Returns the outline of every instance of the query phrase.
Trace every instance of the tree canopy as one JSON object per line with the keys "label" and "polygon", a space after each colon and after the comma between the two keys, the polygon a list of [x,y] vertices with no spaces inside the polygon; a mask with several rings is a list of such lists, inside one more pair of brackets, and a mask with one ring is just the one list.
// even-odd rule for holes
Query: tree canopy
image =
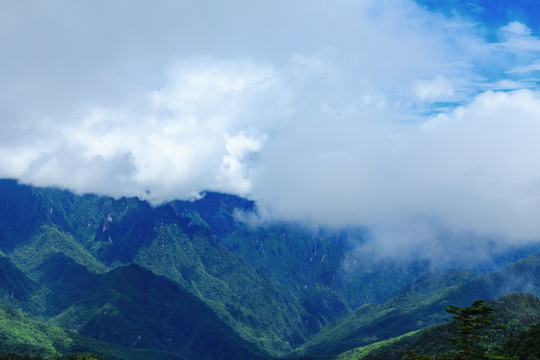
{"label": "tree canopy", "polygon": [[493,325],[493,312],[494,308],[485,304],[484,300],[476,300],[469,306],[465,307],[449,306],[444,310],[453,316],[450,328],[452,334],[447,340],[453,344],[455,349],[447,352],[441,355],[431,355],[419,354],[414,351],[410,351],[405,358],[408,360],[487,360],[496,359],[501,360],[513,358],[495,354],[490,351],[485,341],[486,337],[486,333],[490,330],[503,330],[504,326],[497,326]]}

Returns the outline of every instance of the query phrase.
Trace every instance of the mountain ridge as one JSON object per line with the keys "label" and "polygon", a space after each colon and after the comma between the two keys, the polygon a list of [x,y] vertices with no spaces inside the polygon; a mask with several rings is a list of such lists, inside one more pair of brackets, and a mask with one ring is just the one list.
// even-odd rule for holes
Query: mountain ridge
{"label": "mountain ridge", "polygon": [[[397,292],[395,297],[380,305],[369,305],[359,308],[324,328],[294,352],[299,356],[317,356],[327,357],[334,356],[349,349],[367,345],[371,342],[386,340],[413,331],[420,330],[426,326],[444,322],[446,315],[444,310],[448,305],[465,306],[477,299],[492,300],[509,293],[518,292],[529,293],[536,296],[540,296],[540,253],[536,253],[518,261],[496,272],[474,275],[469,271],[451,272],[439,275],[425,277]],[[441,287],[423,286],[421,292],[411,292],[418,284],[427,281],[441,282],[442,278],[448,278],[442,281],[446,285]]]}
{"label": "mountain ridge", "polygon": [[[229,352],[264,358],[280,357],[333,356],[346,349],[399,335],[442,320],[441,310],[449,301],[458,305],[471,297],[491,297],[511,291],[533,289],[540,286],[536,272],[537,260],[523,260],[508,267],[506,277],[476,273],[466,270],[432,273],[430,264],[422,260],[399,262],[389,259],[374,259],[369,255],[350,251],[367,233],[362,228],[340,231],[308,229],[298,224],[267,223],[257,226],[238,220],[238,212],[248,213],[256,211],[256,203],[228,194],[207,193],[199,200],[173,202],[154,207],[136,198],[113,198],[94,195],[77,195],[61,189],[36,188],[18,184],[12,180],[0,180],[0,251],[5,259],[3,267],[0,255],[0,269],[6,277],[5,286],[0,285],[1,304],[20,309],[33,318],[93,337],[99,341],[113,341],[127,351],[132,344],[189,358],[199,358],[205,347],[197,339],[185,340],[200,350],[169,344],[170,331],[161,334],[158,326],[150,326],[147,334],[142,332],[142,319],[151,324],[155,318],[169,319],[169,330],[174,328],[173,321],[148,299],[149,316],[138,306],[144,302],[140,293],[149,293],[143,283],[130,283],[129,278],[118,274],[132,274],[134,279],[149,279],[184,301],[198,305],[202,316],[209,315],[207,323],[234,337],[221,336],[233,346]],[[28,290],[30,294],[25,301],[10,300],[9,286]],[[178,292],[189,295],[191,300],[180,296]],[[132,313],[141,314],[141,319],[133,318]],[[120,332],[130,335],[124,338],[119,337]]]}

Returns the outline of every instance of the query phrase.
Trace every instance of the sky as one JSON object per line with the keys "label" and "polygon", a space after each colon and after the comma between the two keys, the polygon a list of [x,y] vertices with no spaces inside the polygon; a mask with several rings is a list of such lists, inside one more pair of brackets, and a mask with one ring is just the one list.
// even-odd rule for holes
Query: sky
{"label": "sky", "polygon": [[138,1],[0,0],[0,177],[17,179],[21,183],[64,188],[80,193],[94,193],[116,197],[137,196],[156,205],[175,199],[196,199],[204,190],[230,193],[256,200],[260,219],[295,221],[329,227],[364,226],[370,229],[381,247],[399,249],[399,244],[427,244],[442,234],[466,234],[508,243],[540,240],[540,18],[540,5],[535,0],[413,1],[409,0],[315,1],[192,1],[184,0]]}

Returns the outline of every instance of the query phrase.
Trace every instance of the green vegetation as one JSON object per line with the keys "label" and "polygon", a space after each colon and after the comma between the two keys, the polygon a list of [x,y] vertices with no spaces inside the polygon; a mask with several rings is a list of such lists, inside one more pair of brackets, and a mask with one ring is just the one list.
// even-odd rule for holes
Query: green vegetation
{"label": "green vegetation", "polygon": [[535,360],[540,359],[540,324],[535,324],[528,329],[513,337],[505,343],[500,351],[503,355],[516,357],[520,360]]}
{"label": "green vegetation", "polygon": [[[55,360],[104,360],[104,358],[98,355],[90,353],[85,353],[83,354],[70,354],[60,357],[55,357]],[[48,359],[41,356],[22,355],[14,353],[0,354],[0,360],[41,360]]]}
{"label": "green vegetation", "polygon": [[492,328],[492,322],[494,318],[492,313],[494,308],[487,306],[483,300],[477,300],[467,307],[459,307],[451,305],[444,310],[453,315],[453,322],[456,328],[454,337],[447,339],[459,349],[457,353],[452,355],[455,359],[479,359],[488,358],[487,349],[482,341],[485,334],[488,330]]}
{"label": "green vegetation", "polygon": [[[540,322],[540,299],[530,295],[524,295],[520,293],[513,293],[484,304],[493,310],[484,320],[488,319],[492,314],[493,318],[491,328],[487,327],[478,343],[493,358],[500,358],[511,357],[518,354],[513,352],[514,345],[521,342],[513,343],[507,339],[520,339],[518,334],[529,331],[532,325]],[[343,355],[340,359],[346,360],[359,359],[366,360],[401,359],[411,350],[423,355],[426,359],[446,353],[456,354],[456,348],[449,339],[460,337],[459,326],[455,321],[450,321],[440,325],[430,326],[409,336],[391,340],[392,344],[383,344],[361,357],[353,357],[353,353]],[[456,308],[461,309],[470,309],[470,307]],[[477,321],[476,325],[480,325]]]}
{"label": "green vegetation", "polygon": [[60,328],[44,324],[30,319],[6,307],[0,307],[0,329],[2,349],[7,349],[12,343],[14,347],[24,343],[24,346],[34,349],[38,354],[49,357],[61,355],[57,348],[68,348],[71,342],[71,340],[64,330]]}
{"label": "green vegetation", "polygon": [[[342,232],[316,231],[292,224],[276,224],[254,227],[237,219],[254,209],[253,202],[233,196],[211,193],[196,201],[177,201],[155,208],[135,198],[114,199],[92,195],[79,196],[59,189],[41,189],[17,185],[14,181],[0,180],[0,303],[19,317],[2,328],[0,350],[39,356],[61,356],[68,353],[96,353],[108,359],[142,359],[267,358],[273,356],[300,356],[310,358],[329,358],[351,349],[347,355],[368,358],[393,346],[396,356],[404,356],[407,346],[424,353],[422,346],[411,346],[420,340],[440,353],[448,351],[446,342],[436,342],[440,335],[430,326],[444,321],[444,308],[450,305],[463,306],[478,298],[492,299],[512,291],[540,292],[540,254],[520,261],[498,272],[479,276],[471,271],[453,271],[443,274],[426,274],[428,263],[397,263],[391,260],[374,262],[368,254],[352,253],[349,238],[361,239],[365,235],[362,230]],[[500,347],[511,334],[505,329],[496,341]],[[511,318],[505,320],[514,329],[521,328]]]}
{"label": "green vegetation", "polygon": [[[340,280],[339,276],[343,249],[322,237],[313,242],[311,233],[278,227],[260,232],[258,236],[270,235],[265,247],[274,243],[273,252],[289,253],[290,264],[271,261],[272,252],[264,252],[265,267],[255,266],[245,260],[253,255],[245,251],[243,259],[221,243],[225,237],[252,244],[260,241],[244,224],[237,222],[233,216],[235,205],[245,209],[244,200],[219,194],[208,194],[203,200],[186,204],[194,207],[183,209],[164,206],[153,209],[147,203],[134,199],[112,199],[89,195],[77,196],[66,191],[18,186],[14,182],[3,180],[0,184],[0,198],[9,205],[4,215],[10,219],[1,230],[12,235],[12,241],[3,243],[0,238],[0,250],[10,257],[25,274],[44,284],[61,298],[54,301],[53,313],[61,310],[71,299],[63,284],[75,280],[84,284],[89,280],[79,279],[81,272],[70,269],[71,279],[63,275],[60,253],[91,270],[100,274],[108,269],[135,262],[173,280],[203,300],[228,324],[243,337],[275,355],[282,355],[299,345],[329,322],[343,315],[358,303],[372,297],[365,294],[337,292],[333,289]],[[46,319],[49,315],[42,310],[30,311],[31,315]],[[16,237],[18,226],[25,226],[25,230]],[[289,277],[294,280],[286,282],[286,273],[299,275]],[[57,281],[47,274],[56,274]],[[247,231],[236,232],[239,228]],[[214,233],[220,236],[219,242]]]}
{"label": "green vegetation", "polygon": [[[107,359],[134,359],[143,358],[145,353],[156,359],[179,358],[171,353],[180,354],[192,359],[212,359],[216,358],[231,359],[261,359],[265,357],[255,347],[239,337],[196,297],[184,292],[173,282],[156,276],[150,272],[136,265],[131,265],[97,277],[94,274],[93,286],[78,295],[83,297],[50,321],[63,327],[55,326],[36,321],[14,310],[4,307],[0,308],[0,349],[41,356],[52,357],[70,352],[83,350],[105,355]],[[64,330],[75,327],[79,334]],[[134,349],[158,349],[153,352]]]}
{"label": "green vegetation", "polygon": [[[77,291],[66,289],[64,285],[74,281],[84,288],[91,279],[73,266],[65,269],[61,254],[96,273],[125,264],[136,262],[161,275],[167,276],[202,299],[240,335],[274,354],[284,354],[319,329],[325,322],[306,312],[296,289],[284,286],[248,265],[217,242],[210,229],[192,224],[190,219],[177,215],[172,207],[165,206],[154,209],[144,202],[134,199],[113,199],[94,196],[77,196],[65,191],[17,186],[14,182],[3,180],[0,184],[0,195],[10,206],[5,215],[11,219],[2,230],[13,235],[13,241],[4,244],[0,238],[0,249],[16,263],[31,278],[44,284],[58,296],[48,307],[46,316],[44,309],[31,311],[31,315],[46,319],[50,315],[60,318],[58,313],[78,296]],[[27,233],[21,232],[21,239],[15,239],[16,229],[27,218],[33,219]]]}
{"label": "green vegetation", "polygon": [[33,315],[38,318],[43,319],[47,317],[51,310],[51,307],[54,301],[54,294],[48,288],[37,282],[29,278],[13,264],[13,262],[7,257],[0,255],[0,303]]}
{"label": "green vegetation", "polygon": [[[85,352],[100,354],[108,360],[145,360],[149,358],[159,360],[182,359],[169,354],[152,351],[133,350],[109,343],[85,337],[45,323],[30,319],[27,315],[0,305],[0,349],[11,354],[0,355],[0,359],[33,359],[52,358],[73,359],[73,355],[62,356],[64,354]],[[79,359],[83,358],[93,359],[88,355],[79,355]],[[99,359],[98,355],[93,357]]]}
{"label": "green vegetation", "polygon": [[151,272],[137,265],[133,264],[128,266],[118,268],[96,279],[92,287],[77,301],[51,320],[54,323],[66,328],[77,330],[80,334],[134,348],[151,348],[183,355],[189,358],[210,359],[216,358],[218,354],[225,353],[236,359],[259,359],[265,357],[254,346],[241,338],[218,318],[212,310],[198,298],[183,290],[176,284],[169,280],[155,275]]}
{"label": "green vegetation", "polygon": [[448,351],[443,354],[434,356],[419,354],[412,349],[405,358],[407,360],[428,360],[433,359],[456,360],[467,360],[512,359],[499,355],[494,355],[493,350],[489,352],[486,342],[488,331],[495,329],[502,330],[502,326],[495,328],[492,324],[494,317],[493,312],[494,308],[489,306],[482,300],[477,300],[467,307],[459,307],[451,305],[444,310],[454,315],[452,321],[448,327],[452,334],[447,340],[455,346],[455,350]]}
{"label": "green vegetation", "polygon": [[[450,305],[465,306],[476,299],[494,299],[505,294],[516,291],[526,291],[540,295],[540,253],[516,262],[499,271],[478,276],[466,271],[455,271],[440,275],[429,275],[420,279],[411,285],[398,292],[396,296],[381,304],[363,306],[324,328],[296,350],[295,354],[303,356],[328,357],[337,355],[350,349],[393,338],[405,333],[443,322],[445,318],[444,308]],[[444,345],[433,345],[439,347]]]}
{"label": "green vegetation", "polygon": [[351,253],[351,238],[360,241],[366,235],[364,230],[352,230],[345,232],[317,231],[294,224],[277,223],[254,226],[238,220],[244,217],[248,218],[255,207],[255,203],[234,196],[214,193],[207,193],[201,200],[193,202],[179,201],[171,203],[177,213],[190,217],[196,223],[204,223],[231,252],[256,269],[261,271],[290,288],[300,297],[307,300],[316,310],[312,315],[323,314],[321,318],[322,322],[335,319],[347,311],[370,302],[378,303],[390,297],[396,290],[412,281],[425,272],[427,263],[400,264],[390,261],[373,262],[369,254]]}
{"label": "green vegetation", "polygon": [[[327,326],[296,350],[297,355],[317,357],[323,358],[337,355],[347,350],[394,338],[406,333],[424,328],[428,325],[443,322],[445,314],[441,309],[448,305],[447,299],[463,285],[475,279],[476,275],[468,271],[453,271],[440,275],[430,274],[420,279],[413,284],[398,292],[394,297],[379,305],[368,304],[361,307]],[[458,301],[463,302],[463,295]]]}
{"label": "green vegetation", "polygon": [[394,338],[373,343],[365,346],[352,349],[341,354],[336,357],[335,360],[357,360],[361,359],[368,354],[375,350],[389,347],[393,344],[403,339],[416,334],[421,330],[416,331],[410,332]]}
{"label": "green vegetation", "polygon": [[222,245],[208,239],[207,229],[196,230],[190,236],[176,226],[164,226],[157,230],[157,236],[150,245],[140,251],[135,259],[135,262],[175,281],[191,292],[202,298],[215,310],[218,315],[246,339],[276,354],[283,354],[296,345],[304,341],[306,337],[316,331],[309,327],[321,328],[318,320],[306,312],[299,301],[290,290],[244,263]]}
{"label": "green vegetation", "polygon": [[38,230],[24,245],[16,248],[10,253],[10,257],[17,266],[35,280],[39,277],[38,267],[50,256],[58,253],[62,253],[67,256],[73,259],[78,263],[85,266],[91,271],[98,273],[103,273],[107,271],[107,267],[99,261],[87,250],[83,246],[76,242],[73,236],[62,231],[55,225],[43,225]]}

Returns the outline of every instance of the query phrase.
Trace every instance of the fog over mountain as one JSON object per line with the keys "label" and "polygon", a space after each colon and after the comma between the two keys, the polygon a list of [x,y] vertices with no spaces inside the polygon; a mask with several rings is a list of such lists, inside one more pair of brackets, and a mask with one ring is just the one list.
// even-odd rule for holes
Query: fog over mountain
{"label": "fog over mountain", "polygon": [[156,205],[174,199],[192,199],[207,190],[236,194],[255,200],[262,220],[299,221],[322,227],[364,226],[370,229],[378,248],[394,250],[420,244],[426,249],[449,237],[481,238],[505,244],[540,239],[540,146],[539,31],[530,14],[538,13],[537,5],[518,0],[497,22],[490,21],[490,6],[475,0],[469,8],[438,7],[429,1],[283,1],[261,2],[161,1],[157,3],[138,1],[67,1],[35,2],[23,1],[0,3],[0,125],[0,176],[36,186],[56,186],[77,192],[140,197]]}

